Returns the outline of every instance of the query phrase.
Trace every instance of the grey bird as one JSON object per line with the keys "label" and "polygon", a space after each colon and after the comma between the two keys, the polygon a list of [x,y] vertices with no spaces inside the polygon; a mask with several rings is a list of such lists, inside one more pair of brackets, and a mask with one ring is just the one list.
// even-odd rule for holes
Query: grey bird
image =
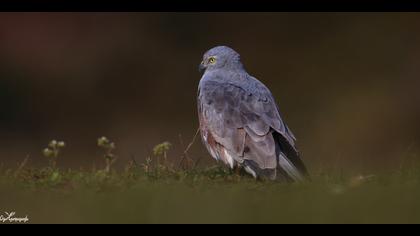
{"label": "grey bird", "polygon": [[239,167],[256,178],[286,181],[290,182],[303,181],[309,176],[304,164],[301,159],[295,144],[296,138],[282,119],[277,105],[270,90],[261,82],[246,72],[240,60],[240,55],[232,49],[226,46],[217,46],[206,52],[199,67],[204,73],[199,83],[198,92],[198,109],[201,139],[213,158],[226,164],[232,169]]}

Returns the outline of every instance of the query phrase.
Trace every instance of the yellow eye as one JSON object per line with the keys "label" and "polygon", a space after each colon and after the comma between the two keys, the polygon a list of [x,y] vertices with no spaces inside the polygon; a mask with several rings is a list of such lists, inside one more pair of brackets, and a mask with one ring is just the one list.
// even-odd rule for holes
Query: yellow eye
{"label": "yellow eye", "polygon": [[215,57],[211,57],[208,59],[208,63],[213,64],[216,62],[216,58]]}

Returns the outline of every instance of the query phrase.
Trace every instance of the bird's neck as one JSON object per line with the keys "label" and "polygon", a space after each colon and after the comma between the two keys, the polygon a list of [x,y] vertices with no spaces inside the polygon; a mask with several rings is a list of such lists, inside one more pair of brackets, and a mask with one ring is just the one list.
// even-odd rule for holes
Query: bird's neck
{"label": "bird's neck", "polygon": [[221,79],[226,82],[235,83],[242,81],[246,81],[249,77],[249,76],[245,70],[220,68],[221,69],[215,69],[204,72],[203,79],[210,80],[214,80],[218,82],[220,82],[220,78]]}

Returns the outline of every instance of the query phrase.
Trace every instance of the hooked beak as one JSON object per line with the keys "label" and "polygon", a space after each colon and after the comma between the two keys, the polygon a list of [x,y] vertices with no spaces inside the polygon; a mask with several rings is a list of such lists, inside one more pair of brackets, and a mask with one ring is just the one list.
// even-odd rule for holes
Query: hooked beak
{"label": "hooked beak", "polygon": [[203,71],[207,68],[206,67],[202,61],[199,66],[199,71],[200,73],[205,72]]}

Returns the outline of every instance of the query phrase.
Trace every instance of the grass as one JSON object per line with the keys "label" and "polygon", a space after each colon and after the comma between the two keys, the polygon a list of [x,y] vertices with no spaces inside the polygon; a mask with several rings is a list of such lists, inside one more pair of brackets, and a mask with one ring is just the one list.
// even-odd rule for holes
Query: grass
{"label": "grass", "polygon": [[167,162],[167,152],[172,145],[166,143],[156,146],[151,157],[142,164],[131,161],[124,170],[117,171],[111,167],[111,163],[116,160],[114,144],[108,140],[102,139],[104,151],[105,168],[98,170],[62,170],[57,168],[58,154],[45,156],[54,159],[49,166],[37,169],[26,165],[25,161],[15,170],[0,170],[0,212],[16,212],[16,216],[28,216],[30,223],[420,223],[420,168],[402,168],[392,172],[365,176],[347,176],[331,173],[314,173],[312,182],[291,184],[265,181],[257,181],[240,171],[231,171],[219,166],[200,168],[190,164],[188,156],[184,156],[182,165]]}

